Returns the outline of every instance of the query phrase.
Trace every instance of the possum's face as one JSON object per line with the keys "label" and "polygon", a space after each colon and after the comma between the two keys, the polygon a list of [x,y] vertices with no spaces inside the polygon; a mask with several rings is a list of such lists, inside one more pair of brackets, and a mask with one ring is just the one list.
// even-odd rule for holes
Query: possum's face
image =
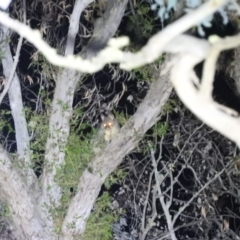
{"label": "possum's face", "polygon": [[108,117],[107,117],[102,121],[101,125],[101,129],[102,128],[106,130],[110,130],[113,126],[114,128],[115,121]]}
{"label": "possum's face", "polygon": [[112,117],[106,116],[108,117],[104,117],[103,121],[101,123],[100,127],[104,136],[104,140],[108,142],[118,133],[120,128],[118,123],[114,118],[114,117],[110,116]]}

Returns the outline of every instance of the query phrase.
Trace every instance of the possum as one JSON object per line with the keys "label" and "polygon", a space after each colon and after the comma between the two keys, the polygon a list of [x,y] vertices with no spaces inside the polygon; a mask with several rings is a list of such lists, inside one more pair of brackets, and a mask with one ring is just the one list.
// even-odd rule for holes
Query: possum
{"label": "possum", "polygon": [[115,135],[119,133],[120,127],[116,119],[115,119],[113,114],[109,113],[107,116],[103,115],[101,115],[102,122],[101,123],[97,133],[93,138],[91,142],[91,143],[93,147],[93,151],[95,154],[99,153],[106,144],[110,142]]}

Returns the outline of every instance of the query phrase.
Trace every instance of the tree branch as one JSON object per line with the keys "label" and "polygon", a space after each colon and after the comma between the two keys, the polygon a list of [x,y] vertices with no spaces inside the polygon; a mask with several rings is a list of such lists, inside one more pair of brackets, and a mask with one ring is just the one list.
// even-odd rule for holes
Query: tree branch
{"label": "tree branch", "polygon": [[108,0],[110,1],[106,1],[106,8],[104,13],[102,17],[97,19],[94,24],[94,31],[92,37],[87,45],[82,51],[80,55],[84,58],[91,59],[96,56],[96,54],[106,46],[110,38],[112,38],[116,32],[124,14],[126,6],[128,2],[128,0],[118,1],[114,1]]}
{"label": "tree branch", "polygon": [[[40,33],[36,30],[32,30],[27,26],[19,22],[8,17],[7,13],[0,12],[0,21],[1,23],[17,32],[24,37],[43,53],[43,54],[51,63],[59,66],[77,70],[83,72],[92,73],[102,69],[104,65],[111,62],[120,63],[121,68],[128,70],[145,65],[154,61],[163,53],[166,44],[177,36],[191,27],[197,24],[205,18],[213,13],[228,1],[226,0],[212,0],[205,3],[196,10],[186,15],[164,29],[151,38],[145,46],[137,53],[124,52],[118,49],[125,46],[129,43],[128,38],[120,38],[109,41],[109,46],[100,52],[97,56],[90,60],[74,56],[68,56],[64,57],[57,55],[56,50],[50,47],[47,43],[42,40]],[[118,1],[120,5],[122,1]]]}
{"label": "tree branch", "polygon": [[[6,79],[8,79],[7,85],[4,90],[5,92],[8,91],[12,116],[13,116],[14,123],[16,136],[17,150],[19,162],[23,169],[22,170],[24,175],[27,179],[27,182],[29,186],[36,182],[36,176],[32,169],[30,169],[31,162],[30,155],[30,147],[28,131],[22,100],[21,86],[20,85],[18,76],[15,72],[19,57],[21,45],[21,37],[18,45],[18,50],[15,56],[14,63],[13,61],[9,45],[6,40],[8,30],[2,25],[1,32],[2,30],[1,39],[3,43],[1,48],[5,50],[3,55],[2,62],[3,69]],[[4,98],[4,95],[0,96]]]}
{"label": "tree branch", "polygon": [[[189,36],[181,36],[173,42],[173,41],[166,46],[166,51],[173,52],[173,48],[178,49],[181,55],[171,71],[171,80],[178,95],[185,105],[197,116],[208,125],[236,143],[240,146],[240,137],[239,133],[240,129],[240,120],[237,113],[233,110],[216,103],[212,98],[212,87],[215,68],[214,64],[220,51],[234,47],[239,45],[240,41],[240,34],[233,37],[229,37],[221,40],[219,39],[214,42],[210,52],[210,44],[206,41],[193,38]],[[204,72],[201,86],[199,92],[193,84],[193,74],[194,76],[193,67],[207,57],[207,59],[204,68]],[[197,48],[192,46],[198,46]]]}
{"label": "tree branch", "polygon": [[70,17],[69,23],[69,27],[67,41],[66,45],[65,56],[72,54],[73,54],[74,50],[75,40],[77,32],[78,34],[79,26],[80,17],[82,13],[82,12],[88,5],[94,1],[95,0],[76,0],[74,6],[73,11]]}
{"label": "tree branch", "polygon": [[35,195],[34,189],[28,187],[23,179],[21,175],[17,170],[16,166],[12,164],[12,161],[10,156],[4,148],[0,144],[0,178],[1,192],[8,203],[13,214],[12,218],[14,226],[16,232],[19,239],[50,239],[46,236],[53,236],[53,233],[49,232],[44,226],[45,223],[40,218],[36,209],[36,203],[39,196]]}
{"label": "tree branch", "polygon": [[158,117],[161,111],[171,92],[172,88],[167,75],[166,76],[160,77],[152,84],[148,93],[144,100],[140,105],[137,111],[122,128],[120,132],[104,150],[101,155],[94,158],[88,169],[92,169],[90,173],[89,170],[85,170],[79,181],[78,190],[70,205],[65,219],[63,225],[63,232],[65,235],[65,239],[69,239],[70,236],[81,234],[84,232],[87,219],[93,206],[94,202],[98,195],[102,185],[109,174],[116,169],[116,168],[121,162],[124,156],[133,150],[136,146],[146,131],[156,123],[159,119]]}
{"label": "tree branch", "polygon": [[[66,69],[59,73],[53,101],[52,106],[52,113],[50,117],[49,130],[49,137],[46,146],[45,163],[43,175],[43,192],[41,201],[40,205],[54,206],[58,206],[61,196],[61,190],[55,178],[58,169],[62,167],[64,163],[65,153],[64,151],[69,134],[69,128],[70,130],[69,122],[72,112],[72,106],[74,91],[77,82],[82,76],[81,74],[73,70]],[[115,2],[111,5],[113,9],[109,9],[114,18],[110,18],[105,21],[105,26],[104,27],[108,29],[108,32],[102,31],[103,36],[99,36],[93,41],[92,39],[91,43],[97,44],[100,38],[105,39],[106,42],[114,35],[117,30],[123,15],[128,0],[122,1]],[[88,51],[86,51],[86,56],[88,59]],[[112,25],[115,27],[106,27]],[[97,29],[96,31],[101,31],[101,29]],[[116,22],[114,25],[112,21]],[[95,38],[95,35],[92,37]]]}

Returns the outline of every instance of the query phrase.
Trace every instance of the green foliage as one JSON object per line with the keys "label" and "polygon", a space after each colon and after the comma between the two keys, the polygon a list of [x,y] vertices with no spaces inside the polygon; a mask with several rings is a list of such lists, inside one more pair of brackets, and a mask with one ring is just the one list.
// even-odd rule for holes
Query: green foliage
{"label": "green foliage", "polygon": [[150,154],[149,153],[151,148],[155,149],[154,148],[154,144],[153,141],[145,141],[145,140],[141,142],[139,146],[140,151],[138,152],[140,152],[144,155]]}
{"label": "green foliage", "polygon": [[[83,122],[83,111],[79,108],[74,110],[73,116],[71,120],[71,131],[65,151],[66,154],[65,159],[65,165],[61,170],[60,168],[57,176],[57,180],[62,189],[62,193],[61,206],[56,209],[52,212],[55,220],[56,228],[55,230],[58,234],[61,230],[61,225],[64,218],[70,202],[77,190],[77,186],[81,175],[88,166],[93,157],[90,141],[95,133],[94,129],[92,132],[84,133],[86,129],[90,129],[90,125],[86,122],[79,125],[79,122]],[[97,240],[103,239],[105,240],[112,239],[112,224],[117,220],[117,213],[110,209],[110,196],[105,192],[96,202],[93,210],[88,220],[84,238],[84,240]],[[109,189],[112,184],[117,182],[125,176],[124,170],[120,170],[108,177],[105,183],[105,187]]]}
{"label": "green foliage", "polygon": [[105,189],[110,189],[111,186],[116,183],[120,183],[120,181],[126,177],[127,173],[127,172],[122,169],[119,169],[115,171],[115,172],[108,176],[108,177],[104,183],[104,186],[107,188]]}
{"label": "green foliage", "polygon": [[158,123],[154,125],[153,130],[153,136],[156,137],[158,136],[161,137],[166,135],[169,127],[168,124],[159,122]]}
{"label": "green foliage", "polygon": [[133,81],[135,79],[140,79],[144,81],[151,82],[153,81],[153,74],[149,66],[143,66],[143,67],[135,69],[132,72],[132,77]]}
{"label": "green foliage", "polygon": [[67,145],[65,151],[66,156],[65,157],[65,164],[63,168],[58,170],[57,177],[57,181],[60,185],[62,189],[62,193],[61,206],[57,208],[53,214],[55,218],[55,222],[57,227],[56,232],[61,231],[60,227],[61,225],[70,202],[72,198],[76,192],[79,179],[83,171],[87,168],[88,164],[92,158],[92,151],[90,147],[90,134],[84,136],[80,136],[72,132],[69,137]]}
{"label": "green foliage", "polygon": [[172,99],[169,99],[165,104],[163,108],[163,114],[170,113],[172,113],[174,110],[178,105],[177,101]]}
{"label": "green foliage", "polygon": [[36,172],[36,169],[39,174],[42,172],[42,167],[44,156],[47,138],[48,136],[49,122],[50,108],[52,102],[51,93],[47,90],[42,87],[39,90],[38,94],[39,100],[40,98],[43,103],[43,110],[42,108],[38,111],[34,111],[30,108],[24,107],[24,111],[28,125],[28,128],[31,139],[30,144],[30,148],[32,151],[31,158],[32,162],[32,166]]}
{"label": "green foliage", "polygon": [[[9,44],[10,42],[10,37],[6,35],[5,36],[0,42],[0,62],[1,62],[4,56],[5,52],[4,48],[5,48],[5,44]],[[4,44],[4,47],[1,47],[3,46]]]}
{"label": "green foliage", "polygon": [[42,54],[41,52],[36,51],[32,56],[32,61],[29,65],[29,69],[31,67],[33,67],[34,71],[38,72],[37,73],[41,72],[45,78],[47,80],[52,79],[56,81],[57,79],[57,74],[59,73],[60,67],[51,65]]}
{"label": "green foliage", "polygon": [[0,59],[1,63],[4,56],[4,52],[1,47],[0,52]]}
{"label": "green foliage", "polygon": [[[154,73],[154,71],[152,67],[148,65],[145,65],[145,66],[132,70],[132,79],[137,79],[143,81],[149,82],[153,82],[156,79],[153,73]],[[163,55],[157,59],[154,63],[158,65],[161,64],[164,60],[164,55]]]}
{"label": "green foliage", "polygon": [[234,174],[238,176],[239,178],[240,174],[240,156],[238,155],[234,158],[233,159],[229,157],[227,157],[229,160],[230,162],[232,160],[233,162],[233,170]]}
{"label": "green foliage", "polygon": [[[60,234],[62,222],[71,201],[76,192],[79,179],[84,170],[87,168],[89,163],[93,157],[93,153],[91,148],[90,141],[95,131],[91,131],[85,129],[90,129],[90,125],[87,121],[83,121],[84,115],[82,109],[78,108],[74,110],[71,121],[71,130],[67,145],[65,149],[65,165],[57,171],[56,179],[62,190],[61,206],[51,210],[52,215],[55,221],[55,232]],[[108,194],[104,193],[97,201],[94,207],[94,209],[88,221],[86,232],[84,238],[85,240],[89,239],[112,239],[112,224],[117,220],[117,213],[110,209],[110,200]],[[45,146],[48,134],[48,125],[49,117],[47,112],[41,114],[33,112],[30,108],[25,108],[25,114],[28,121],[28,125],[29,131],[34,133],[34,137],[31,143],[31,149],[33,150],[32,161],[34,167],[39,166],[38,162],[44,159]],[[121,170],[120,170],[108,177],[105,183],[105,187],[109,189],[112,184],[117,182],[125,176],[125,173]],[[45,103],[49,104],[50,102],[47,97]],[[124,115],[117,115],[122,119],[124,119]],[[6,126],[6,123],[2,123],[2,126]],[[6,111],[5,114],[9,114],[11,113]]]}
{"label": "green foliage", "polygon": [[31,110],[30,108],[25,107],[24,110],[25,115],[28,123],[28,127],[30,135],[32,135],[32,139],[30,142],[30,148],[32,151],[31,157],[32,165],[35,171],[38,171],[38,173],[41,173],[41,168],[42,162],[44,158],[45,147],[48,134],[48,128],[49,128],[48,124],[49,120],[49,116],[45,113],[41,113],[41,114]]}
{"label": "green foliage", "polygon": [[15,131],[14,130],[11,125],[10,120],[9,122],[8,118],[11,117],[11,111],[7,110],[1,110],[0,126],[0,132],[3,131],[4,128],[7,132],[11,133]]}
{"label": "green foliage", "polygon": [[153,126],[141,141],[138,146],[137,148],[138,152],[140,152],[145,155],[145,154],[149,154],[150,148],[154,149],[156,148],[155,144],[159,138],[166,136],[169,126],[167,123],[158,122]]}
{"label": "green foliage", "polygon": [[154,26],[154,18],[152,18],[149,14],[150,9],[148,5],[140,4],[136,4],[135,9],[135,14],[129,16],[129,22],[127,25],[127,32],[132,36],[134,43],[135,41],[139,43],[144,39],[149,39],[152,34]]}
{"label": "green foliage", "polygon": [[112,238],[112,224],[117,221],[117,220],[119,216],[117,212],[113,210],[110,206],[110,197],[108,193],[103,193],[103,195],[99,198],[97,200],[94,207],[93,211],[90,216],[87,223],[86,228],[84,235],[83,240],[111,240]]}
{"label": "green foliage", "polygon": [[[71,120],[71,124],[72,128],[75,128],[76,129],[75,132],[80,133],[81,131],[81,130],[85,129],[89,126],[91,125],[89,123],[85,121],[83,122],[82,120],[84,116],[84,114],[81,108],[77,108],[73,110],[73,112]],[[78,124],[81,123],[80,125]]]}
{"label": "green foliage", "polygon": [[0,218],[3,217],[11,217],[11,211],[8,204],[6,202],[2,202],[1,200],[0,204],[1,208],[0,213]]}
{"label": "green foliage", "polygon": [[129,115],[128,115],[124,113],[120,113],[116,111],[113,111],[115,117],[118,122],[121,126],[125,125],[125,124],[128,120],[129,119]]}
{"label": "green foliage", "polygon": [[152,66],[151,68],[149,65],[145,65],[145,66],[132,70],[132,78],[133,80],[136,79],[140,82],[154,82],[152,81],[156,78],[154,78]]}
{"label": "green foliage", "polygon": [[[132,15],[129,15],[126,29],[126,33],[129,37],[130,35],[131,41],[130,46],[127,47],[127,50],[132,51],[137,51],[144,45],[145,45],[148,40],[155,32],[159,31],[159,29],[154,29],[155,27],[155,22],[154,24],[155,19],[150,15],[151,11],[148,4],[139,3],[135,3],[134,5],[134,9],[132,9]],[[153,72],[154,72],[151,66],[147,65],[144,66],[136,69],[135,68],[132,72],[132,79],[138,79],[138,84],[141,84],[143,81],[150,82],[154,81],[155,77],[153,76]],[[162,56],[154,62],[156,63],[154,64],[159,64],[163,62],[164,60],[164,56]]]}

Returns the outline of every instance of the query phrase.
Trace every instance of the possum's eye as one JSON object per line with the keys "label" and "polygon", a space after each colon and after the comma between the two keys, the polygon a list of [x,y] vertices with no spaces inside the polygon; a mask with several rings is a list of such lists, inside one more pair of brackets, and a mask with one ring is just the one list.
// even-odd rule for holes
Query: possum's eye
{"label": "possum's eye", "polygon": [[106,124],[102,125],[105,127],[108,125]]}
{"label": "possum's eye", "polygon": [[109,122],[108,125],[111,126],[112,124],[113,123]]}

